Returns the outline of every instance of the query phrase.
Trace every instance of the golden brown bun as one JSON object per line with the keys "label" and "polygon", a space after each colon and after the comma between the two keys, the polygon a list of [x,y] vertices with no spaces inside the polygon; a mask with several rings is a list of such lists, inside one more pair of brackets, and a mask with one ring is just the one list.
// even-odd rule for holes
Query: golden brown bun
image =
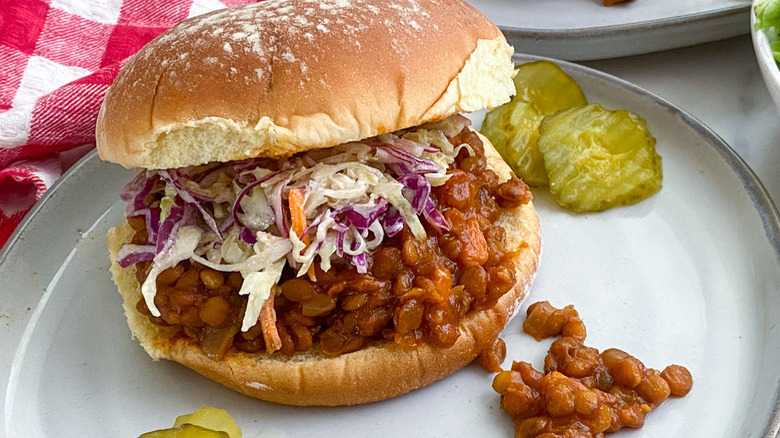
{"label": "golden brown bun", "polygon": [[[231,351],[223,361],[214,361],[205,356],[198,347],[183,339],[171,345],[165,328],[153,324],[134,308],[141,296],[133,265],[123,270],[116,262],[116,254],[123,243],[130,241],[133,232],[127,224],[109,231],[109,245],[112,261],[111,273],[124,299],[124,309],[131,331],[152,358],[173,360],[189,367],[209,378],[246,395],[273,402],[292,405],[349,405],[372,402],[396,396],[427,385],[453,373],[471,362],[504,328],[529,290],[536,273],[541,247],[538,218],[533,205],[529,204],[503,212],[497,223],[506,229],[507,249],[516,250],[517,285],[502,297],[494,308],[469,314],[461,326],[461,336],[452,348],[442,349],[425,345],[409,352],[387,342],[335,357],[329,357],[310,352],[297,354],[290,359],[280,354],[248,354]],[[511,171],[487,140],[482,136],[489,165],[498,174],[501,181],[508,179]]]}
{"label": "golden brown bun", "polygon": [[158,36],[127,62],[106,95],[97,123],[97,148],[101,158],[127,167],[168,168],[262,156],[284,156],[312,148],[327,147],[444,118],[452,114],[499,106],[514,95],[512,50],[497,27],[472,7],[459,0],[294,0],[282,1],[270,0],[193,17]]}

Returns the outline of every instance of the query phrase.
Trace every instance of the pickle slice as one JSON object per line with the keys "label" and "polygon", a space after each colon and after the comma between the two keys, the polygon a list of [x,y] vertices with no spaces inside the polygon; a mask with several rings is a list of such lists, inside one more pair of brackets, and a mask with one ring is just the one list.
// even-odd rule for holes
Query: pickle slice
{"label": "pickle slice", "polygon": [[184,424],[174,428],[160,430],[149,432],[139,436],[139,438],[229,438],[228,432],[216,431],[192,424]]}
{"label": "pickle slice", "polygon": [[226,410],[207,406],[202,406],[194,412],[190,414],[178,416],[175,421],[174,427],[178,427],[185,424],[192,424],[204,427],[212,430],[226,432],[230,438],[241,438],[242,434],[241,430],[232,417]]}
{"label": "pickle slice", "polygon": [[648,130],[646,122],[638,116],[626,110],[610,111],[598,105],[589,105],[581,108],[573,108],[545,118],[540,127],[541,135],[539,145],[550,181],[550,191],[560,205],[575,212],[590,212],[599,211],[616,206],[632,204],[648,197],[658,191],[662,184],[662,173],[661,158],[655,151],[655,139]]}
{"label": "pickle slice", "polygon": [[523,100],[532,103],[539,114],[544,115],[550,115],[565,109],[587,105],[587,100],[584,93],[577,82],[556,64],[552,62],[543,60],[523,64],[516,68],[516,74],[514,81],[517,93],[513,100]]}
{"label": "pickle slice", "polygon": [[138,438],[241,438],[242,434],[241,430],[226,410],[206,406],[198,409],[194,412],[190,414],[178,416],[175,421],[173,428],[157,430],[143,434]]}
{"label": "pickle slice", "polygon": [[518,176],[531,186],[538,187],[548,185],[548,177],[544,167],[543,157],[538,147],[539,127],[544,117],[564,109],[586,105],[587,101],[583,92],[574,79],[563,71],[558,65],[549,61],[537,61],[524,64],[516,68],[517,73],[514,79],[517,93],[510,102],[487,113],[481,131],[487,137]]}
{"label": "pickle slice", "polygon": [[481,131],[491,142],[499,153],[521,179],[531,186],[545,186],[549,183],[542,156],[537,144],[539,137],[539,127],[543,118],[528,102],[514,100],[493,110],[486,114]]}

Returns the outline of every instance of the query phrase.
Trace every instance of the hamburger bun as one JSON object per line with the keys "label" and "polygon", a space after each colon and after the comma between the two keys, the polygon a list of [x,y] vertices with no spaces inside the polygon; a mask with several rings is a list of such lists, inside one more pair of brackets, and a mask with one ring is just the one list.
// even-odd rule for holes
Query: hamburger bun
{"label": "hamburger bun", "polygon": [[128,61],[105,96],[97,121],[97,147],[100,158],[133,168],[162,169],[263,156],[286,156],[313,148],[328,147],[445,118],[451,114],[493,107],[505,103],[514,92],[512,50],[497,27],[464,1],[404,0],[395,1],[359,0],[270,0],[192,17],[160,35]]}
{"label": "hamburger bun", "polygon": [[[465,2],[425,0],[270,0],[190,18],[159,36],[129,60],[106,95],[97,122],[97,148],[101,158],[131,168],[164,169],[257,157],[283,157],[316,148],[325,148],[435,121],[460,113],[499,106],[514,93],[512,50],[497,27]],[[117,252],[134,234],[127,223],[109,232],[112,276],[123,297],[125,314],[133,335],[152,358],[174,360],[230,388],[255,398],[290,405],[350,405],[386,399],[429,384],[467,365],[500,334],[529,290],[537,269],[541,245],[538,219],[532,203],[502,211],[498,224],[505,227],[507,250],[513,252],[517,283],[492,309],[469,312],[459,328],[462,335],[450,349],[425,345],[409,351],[389,342],[376,342],[363,349],[333,357],[318,352],[316,345],[306,352],[287,357],[279,353],[246,354],[231,349],[223,360],[211,360],[191,341],[179,337],[172,341],[170,328],[156,325],[135,309],[142,296],[133,265],[123,269],[117,262]],[[510,178],[511,170],[483,136],[488,165],[504,181]]]}
{"label": "hamburger bun", "polygon": [[[468,364],[497,337],[514,315],[531,287],[537,270],[541,248],[538,217],[531,202],[517,208],[504,211],[497,222],[506,230],[507,247],[514,251],[517,283],[514,288],[501,297],[492,309],[469,313],[460,326],[461,335],[451,348],[438,348],[426,345],[407,351],[389,342],[378,343],[357,351],[334,357],[325,356],[313,349],[289,358],[279,353],[249,354],[231,351],[224,360],[216,361],[209,358],[196,345],[181,337],[173,344],[169,338],[172,333],[155,324],[135,309],[141,297],[140,285],[136,279],[134,266],[122,269],[115,259],[122,244],[130,241],[134,231],[126,224],[109,231],[109,247],[112,263],[110,270],[122,296],[125,315],[133,335],[153,359],[168,359],[182,364],[213,380],[248,396],[281,404],[331,406],[361,404],[390,398],[430,384],[455,372]],[[511,171],[486,138],[482,137],[489,167],[497,173],[502,182],[510,177]]]}

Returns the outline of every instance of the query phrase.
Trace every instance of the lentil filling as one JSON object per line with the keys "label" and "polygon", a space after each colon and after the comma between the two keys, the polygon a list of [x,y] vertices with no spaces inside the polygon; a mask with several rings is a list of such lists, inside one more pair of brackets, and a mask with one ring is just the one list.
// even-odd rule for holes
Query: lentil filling
{"label": "lentil filling", "polygon": [[586,328],[573,306],[557,309],[544,300],[530,305],[523,329],[538,340],[559,335],[563,336],[553,342],[544,361],[544,373],[537,371],[528,362],[513,362],[510,370],[500,371],[493,380],[493,389],[501,395],[501,408],[511,416],[515,425],[515,438],[600,438],[624,428],[642,428],[647,415],[671,396],[684,397],[692,388],[693,380],[689,371],[681,365],[669,365],[661,372],[647,367],[635,357],[619,349],[611,348],[600,353],[597,349],[585,346]]}
{"label": "lentil filling", "polygon": [[[326,272],[315,262],[307,275],[296,277],[296,271],[286,266],[272,299],[281,346],[279,350],[284,355],[307,351],[315,344],[325,355],[337,355],[357,350],[375,341],[391,341],[407,350],[426,344],[438,347],[451,347],[460,336],[459,324],[468,313],[493,307],[499,298],[513,288],[516,282],[513,255],[505,249],[505,229],[495,224],[502,210],[517,207],[530,201],[531,194],[526,184],[514,176],[500,184],[496,173],[488,168],[482,142],[475,132],[465,128],[448,140],[454,145],[468,144],[471,148],[462,148],[448,171],[449,178],[445,184],[431,188],[431,198],[448,223],[449,230],[437,229],[425,222],[426,240],[417,240],[406,224],[401,232],[386,239],[366,256],[367,272],[359,274],[355,266],[337,258]],[[177,337],[190,339],[212,358],[221,358],[231,349],[251,353],[268,351],[260,323],[244,332],[240,331],[248,297],[239,295],[243,280],[242,274],[221,272],[190,261],[184,261],[159,273],[154,301],[161,316],[153,316],[142,298],[136,308],[157,325],[173,327]],[[144,244],[148,239],[144,217],[131,217],[127,220],[135,232],[133,243]],[[149,271],[151,261],[136,262],[138,281],[143,283]]]}

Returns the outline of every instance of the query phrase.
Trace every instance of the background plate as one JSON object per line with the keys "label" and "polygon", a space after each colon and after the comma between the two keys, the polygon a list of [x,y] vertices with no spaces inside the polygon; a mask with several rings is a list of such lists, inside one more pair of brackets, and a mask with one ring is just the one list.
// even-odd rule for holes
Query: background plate
{"label": "background plate", "polygon": [[[780,218],[764,189],[742,160],[706,127],[668,103],[618,79],[576,65],[561,63],[580,83],[591,101],[615,108],[628,108],[646,118],[664,161],[664,187],[658,194],[636,205],[596,214],[576,215],[560,210],[542,189],[534,193],[541,220],[544,252],[536,283],[522,310],[537,300],[549,300],[557,306],[573,303],[589,328],[588,345],[601,349],[616,347],[632,353],[650,367],[661,369],[672,362],[686,365],[694,375],[695,385],[687,398],[669,400],[649,416],[645,428],[622,435],[637,437],[774,437],[778,429],[778,383],[780,379]],[[492,375],[476,364],[428,387],[388,401],[350,408],[298,408],[278,406],[246,398],[171,362],[152,362],[129,334],[121,308],[121,301],[110,278],[105,238],[107,229],[121,221],[123,209],[116,194],[133,172],[100,161],[93,152],[67,173],[30,214],[0,255],[0,392],[5,398],[0,427],[7,437],[133,436],[172,424],[175,417],[207,404],[229,410],[248,437],[417,436],[511,437],[513,424],[498,406],[498,396],[491,388]],[[550,341],[538,343],[521,332],[522,316],[509,324],[503,335],[508,347],[506,367],[514,360],[527,360],[539,368]],[[534,58],[519,55],[518,63]]]}
{"label": "background plate", "polygon": [[568,60],[588,60],[619,57],[687,46],[726,38],[749,33],[749,18],[750,0],[643,0],[607,7],[603,6],[601,0],[467,0],[498,25],[517,52],[539,55]]}

